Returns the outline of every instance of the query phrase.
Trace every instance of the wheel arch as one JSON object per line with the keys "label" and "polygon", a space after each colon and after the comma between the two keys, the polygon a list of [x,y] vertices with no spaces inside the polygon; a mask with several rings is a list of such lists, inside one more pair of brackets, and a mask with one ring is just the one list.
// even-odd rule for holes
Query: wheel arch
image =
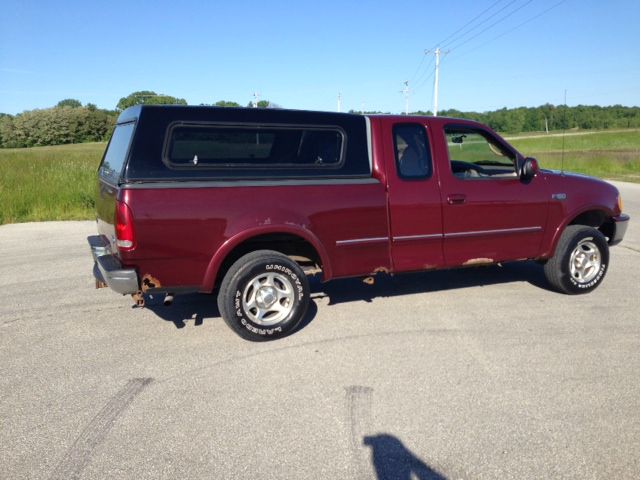
{"label": "wheel arch", "polygon": [[611,219],[615,214],[612,210],[601,205],[589,205],[576,210],[566,216],[561,224],[556,228],[549,248],[544,256],[549,257],[553,256],[556,250],[559,241],[562,234],[568,225],[583,225],[595,228],[600,231],[606,236]]}
{"label": "wheel arch", "polygon": [[319,239],[309,230],[296,228],[288,225],[272,225],[267,228],[256,227],[239,233],[228,239],[215,253],[208,264],[203,283],[203,291],[210,292],[218,285],[228,269],[237,259],[246,254],[258,250],[274,250],[286,255],[307,258],[321,267],[325,281],[332,277],[331,265],[327,253]]}

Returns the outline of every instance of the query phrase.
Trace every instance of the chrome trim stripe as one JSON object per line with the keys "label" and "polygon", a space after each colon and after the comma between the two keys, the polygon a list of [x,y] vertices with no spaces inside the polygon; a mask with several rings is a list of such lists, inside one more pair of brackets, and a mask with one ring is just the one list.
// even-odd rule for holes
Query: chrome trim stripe
{"label": "chrome trim stripe", "polygon": [[393,237],[393,241],[396,242],[408,241],[419,240],[438,239],[443,237],[443,234],[440,233],[436,234],[413,235],[403,236],[399,236]]}
{"label": "chrome trim stripe", "polygon": [[305,186],[348,185],[373,184],[381,183],[376,178],[336,178],[334,179],[289,179],[275,180],[271,179],[265,180],[234,180],[236,179],[222,180],[218,179],[209,181],[204,180],[170,181],[145,181],[138,183],[123,183],[120,188],[133,189],[170,189],[193,188],[221,188],[244,187],[263,187],[286,186]]}
{"label": "chrome trim stripe", "polygon": [[503,234],[524,233],[542,231],[542,226],[533,226],[531,227],[527,227],[504,229],[489,230],[460,232],[446,233],[444,235],[445,238],[452,238],[472,236],[494,235],[499,234]]}
{"label": "chrome trim stripe", "polygon": [[375,243],[384,242],[388,242],[389,238],[387,237],[371,237],[369,238],[362,238],[356,239],[340,240],[336,241],[336,246],[343,246],[360,244]]}

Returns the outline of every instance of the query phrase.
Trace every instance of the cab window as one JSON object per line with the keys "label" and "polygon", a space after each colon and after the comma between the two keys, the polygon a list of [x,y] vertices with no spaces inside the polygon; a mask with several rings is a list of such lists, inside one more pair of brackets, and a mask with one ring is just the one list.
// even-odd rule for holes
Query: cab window
{"label": "cab window", "polygon": [[399,177],[405,179],[423,179],[431,176],[432,166],[431,156],[428,142],[424,126],[417,124],[398,124],[393,127],[394,144],[396,165]]}
{"label": "cab window", "polygon": [[451,169],[454,176],[464,180],[511,178],[517,177],[515,156],[484,131],[466,127],[456,127],[450,126],[445,128],[445,132]]}

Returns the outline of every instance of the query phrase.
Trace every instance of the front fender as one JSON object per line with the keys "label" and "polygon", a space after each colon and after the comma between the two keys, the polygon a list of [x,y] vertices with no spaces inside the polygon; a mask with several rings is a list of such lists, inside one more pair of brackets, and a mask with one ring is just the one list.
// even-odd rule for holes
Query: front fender
{"label": "front fender", "polygon": [[564,215],[562,222],[555,227],[552,231],[552,235],[550,241],[546,242],[548,246],[543,252],[541,256],[544,258],[550,258],[554,254],[560,238],[566,227],[581,214],[591,211],[602,211],[606,217],[613,217],[615,214],[614,210],[600,204],[590,204],[590,205],[578,207]]}
{"label": "front fender", "polygon": [[612,217],[619,214],[617,205],[618,191],[613,185],[596,178],[576,174],[544,171],[551,195],[547,228],[547,232],[542,248],[541,258],[550,258],[554,253],[560,237],[566,227],[581,214],[591,211],[602,211],[606,217]]}

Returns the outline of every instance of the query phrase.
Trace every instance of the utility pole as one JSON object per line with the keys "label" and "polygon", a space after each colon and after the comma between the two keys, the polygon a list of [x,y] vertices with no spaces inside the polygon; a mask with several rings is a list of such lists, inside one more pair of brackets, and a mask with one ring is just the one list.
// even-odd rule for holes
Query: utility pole
{"label": "utility pole", "polygon": [[342,98],[341,93],[339,90],[337,97],[337,112],[341,112],[342,108]]}
{"label": "utility pole", "polygon": [[405,115],[409,115],[409,97],[410,95],[409,82],[408,80],[404,82],[404,86],[403,90],[399,91],[404,95],[405,101]]}
{"label": "utility pole", "polygon": [[[449,53],[449,51],[443,51],[438,47],[433,51],[435,56],[434,77],[434,86],[433,109],[433,115],[436,116],[438,115],[438,105],[439,83],[439,79],[440,59],[441,55],[445,55]],[[433,53],[431,50],[425,50],[425,54]]]}
{"label": "utility pole", "polygon": [[438,106],[438,98],[439,76],[440,53],[441,53],[439,46],[435,51],[435,66],[434,89],[434,103],[433,101],[434,109],[434,114],[437,118]]}
{"label": "utility pole", "polygon": [[254,100],[253,104],[254,108],[258,108],[258,104],[260,96],[260,93],[256,92],[253,93]]}

